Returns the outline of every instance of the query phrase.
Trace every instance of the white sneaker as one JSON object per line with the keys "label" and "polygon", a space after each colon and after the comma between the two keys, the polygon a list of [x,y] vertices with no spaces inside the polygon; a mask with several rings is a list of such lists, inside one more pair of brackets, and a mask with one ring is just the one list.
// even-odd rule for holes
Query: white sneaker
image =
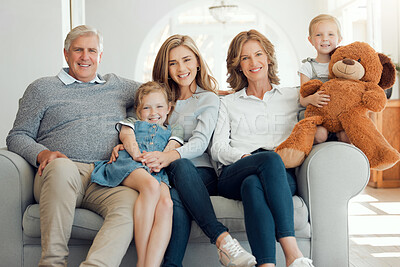
{"label": "white sneaker", "polygon": [[312,260],[304,257],[296,259],[293,263],[288,266],[290,267],[314,267],[313,263],[312,265]]}
{"label": "white sneaker", "polygon": [[218,250],[219,258],[220,263],[224,266],[229,267],[251,267],[255,265],[256,261],[254,256],[243,249],[243,248],[236,239],[232,239],[231,235],[227,235],[224,239],[221,246]]}

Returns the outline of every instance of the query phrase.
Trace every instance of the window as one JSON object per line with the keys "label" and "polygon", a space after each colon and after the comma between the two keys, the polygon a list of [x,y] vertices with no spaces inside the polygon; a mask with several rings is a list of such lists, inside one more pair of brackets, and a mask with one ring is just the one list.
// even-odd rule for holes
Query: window
{"label": "window", "polygon": [[172,34],[179,34],[188,35],[193,38],[212,72],[214,77],[218,80],[220,89],[225,90],[229,89],[226,80],[226,55],[231,39],[240,32],[255,29],[266,35],[269,40],[274,44],[276,50],[279,67],[279,74],[282,86],[294,86],[298,84],[297,68],[300,61],[296,55],[295,51],[285,33],[280,27],[258,10],[239,2],[239,11],[229,23],[223,24],[216,21],[210,14],[208,9],[209,3],[200,3],[194,6],[193,2],[188,5],[184,4],[169,13],[156,24],[143,41],[139,54],[134,78],[140,81],[146,81],[151,80],[152,69],[155,57],[162,43]]}

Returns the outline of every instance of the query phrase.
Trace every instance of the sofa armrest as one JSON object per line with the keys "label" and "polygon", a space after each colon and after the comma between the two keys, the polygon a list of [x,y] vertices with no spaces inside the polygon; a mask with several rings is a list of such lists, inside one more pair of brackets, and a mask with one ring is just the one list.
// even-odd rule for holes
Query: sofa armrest
{"label": "sofa armrest", "polygon": [[298,183],[298,193],[304,200],[309,208],[310,220],[312,232],[311,253],[315,266],[348,266],[349,262],[348,219],[348,204],[349,200],[361,192],[365,187],[369,179],[370,171],[369,162],[363,152],[354,146],[340,142],[327,142],[315,146],[304,162],[299,168],[297,177]]}
{"label": "sofa armrest", "polygon": [[2,257],[2,266],[22,266],[22,257],[23,253],[22,248],[23,237],[22,230],[22,220],[23,214],[27,206],[34,202],[33,193],[33,187],[34,171],[33,167],[20,156],[3,148],[0,151],[0,213],[2,217],[0,221],[0,249]]}

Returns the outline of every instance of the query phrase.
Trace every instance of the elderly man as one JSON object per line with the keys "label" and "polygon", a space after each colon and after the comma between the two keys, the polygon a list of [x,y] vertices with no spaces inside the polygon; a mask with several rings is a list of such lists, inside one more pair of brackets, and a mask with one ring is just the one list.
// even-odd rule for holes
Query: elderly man
{"label": "elderly man", "polygon": [[93,169],[93,162],[108,159],[112,149],[118,142],[118,137],[114,127],[115,123],[126,117],[127,110],[133,106],[134,93],[140,84],[111,74],[101,76],[96,72],[102,56],[102,37],[96,29],[83,25],[74,28],[67,36],[64,45],[64,55],[69,67],[61,70],[57,76],[41,78],[29,85],[20,101],[18,113],[14,125],[7,138],[8,149],[23,156],[29,163],[38,168],[34,183],[34,197],[40,205],[40,218],[42,253],[39,266],[67,266],[68,244],[71,232],[75,207],[82,207],[95,211],[104,217],[104,223],[93,242],[86,259],[80,266],[118,266],[122,259],[133,237],[133,209],[137,193],[126,187],[109,188],[90,183],[90,176]]}

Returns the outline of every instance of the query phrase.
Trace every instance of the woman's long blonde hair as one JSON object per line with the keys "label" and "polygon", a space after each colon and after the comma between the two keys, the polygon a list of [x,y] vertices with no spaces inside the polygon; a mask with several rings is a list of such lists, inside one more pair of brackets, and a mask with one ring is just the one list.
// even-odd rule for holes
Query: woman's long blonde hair
{"label": "woman's long blonde hair", "polygon": [[230,44],[226,61],[227,63],[227,71],[228,76],[227,81],[232,89],[235,91],[238,91],[248,86],[248,81],[246,77],[240,69],[240,57],[243,45],[250,40],[254,40],[258,41],[265,52],[269,61],[268,66],[268,76],[270,83],[278,85],[279,83],[279,79],[277,75],[277,64],[274,47],[270,41],[263,35],[256,30],[252,29],[253,30],[240,32],[237,36],[234,37]]}
{"label": "woman's long blonde hair", "polygon": [[203,59],[200,53],[198,48],[192,38],[186,35],[180,35],[176,34],[171,36],[163,43],[158,52],[154,63],[152,76],[154,81],[166,84],[173,94],[173,100],[175,101],[179,99],[180,94],[180,90],[178,85],[169,76],[168,68],[169,64],[169,54],[172,49],[182,45],[188,48],[194,53],[199,64],[199,70],[196,76],[196,84],[203,89],[216,93],[218,89],[218,84],[215,78],[211,76],[211,71],[206,63]]}

